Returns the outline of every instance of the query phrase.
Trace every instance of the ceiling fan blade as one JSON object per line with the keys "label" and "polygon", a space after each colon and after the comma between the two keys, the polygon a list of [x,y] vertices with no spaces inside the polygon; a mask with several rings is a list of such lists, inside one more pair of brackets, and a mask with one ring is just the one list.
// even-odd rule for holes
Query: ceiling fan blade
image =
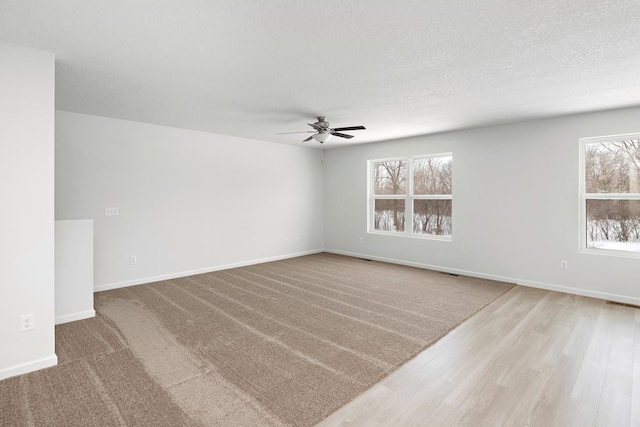
{"label": "ceiling fan blade", "polygon": [[311,140],[312,138],[313,140],[313,136],[311,136],[306,139],[301,142],[306,142]]}
{"label": "ceiling fan blade", "polygon": [[334,132],[332,132],[332,135],[339,137],[350,139],[354,137],[355,136],[340,133]]}
{"label": "ceiling fan blade", "polygon": [[301,131],[297,132],[292,132],[276,133],[276,135],[291,134],[308,133],[315,133],[315,131]]}
{"label": "ceiling fan blade", "polygon": [[342,131],[361,130],[365,130],[367,129],[363,126],[350,126],[352,127],[347,127],[333,128],[333,130],[338,131]]}
{"label": "ceiling fan blade", "polygon": [[319,131],[322,130],[323,130],[323,128],[314,123],[315,124],[308,123],[308,125]]}

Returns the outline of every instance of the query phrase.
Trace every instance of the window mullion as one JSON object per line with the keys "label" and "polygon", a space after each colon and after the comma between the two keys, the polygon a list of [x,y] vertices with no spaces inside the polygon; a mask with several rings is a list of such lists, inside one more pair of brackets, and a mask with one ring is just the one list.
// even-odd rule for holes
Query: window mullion
{"label": "window mullion", "polygon": [[418,200],[450,200],[452,199],[452,195],[415,195],[411,197],[413,198],[411,199]]}
{"label": "window mullion", "polygon": [[611,200],[640,200],[640,193],[586,193],[584,196],[585,199],[590,199]]}

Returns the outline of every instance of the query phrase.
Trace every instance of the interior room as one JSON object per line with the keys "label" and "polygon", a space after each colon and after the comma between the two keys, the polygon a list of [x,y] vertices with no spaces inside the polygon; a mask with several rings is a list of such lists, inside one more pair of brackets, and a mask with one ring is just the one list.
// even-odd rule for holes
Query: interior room
{"label": "interior room", "polygon": [[296,2],[272,1],[94,2],[0,1],[0,341],[0,425],[324,425],[640,425],[640,72],[640,7],[636,1],[435,2]]}

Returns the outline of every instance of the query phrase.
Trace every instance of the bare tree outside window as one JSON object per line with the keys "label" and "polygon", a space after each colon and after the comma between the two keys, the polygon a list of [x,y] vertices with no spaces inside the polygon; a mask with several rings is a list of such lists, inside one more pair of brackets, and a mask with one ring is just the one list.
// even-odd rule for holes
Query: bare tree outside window
{"label": "bare tree outside window", "polygon": [[374,194],[379,195],[406,195],[407,162],[403,160],[397,160],[395,161],[384,161],[374,163]]}
{"label": "bare tree outside window", "polygon": [[640,193],[640,140],[627,140],[604,142],[586,145],[585,168],[586,193]]}
{"label": "bare tree outside window", "polygon": [[414,217],[413,230],[415,234],[448,235],[452,235],[452,223],[451,219],[452,209],[452,200],[414,200]]}
{"label": "bare tree outside window", "polygon": [[[451,156],[415,159],[413,165],[413,194],[417,196],[428,196],[432,195],[451,196],[452,192],[452,160]],[[413,233],[442,236],[448,236],[452,234],[452,199],[423,199],[414,199],[413,206]]]}
{"label": "bare tree outside window", "polygon": [[584,201],[586,221],[586,243],[589,248],[640,252],[640,138],[623,139],[593,142],[587,143],[584,148]]}
{"label": "bare tree outside window", "polygon": [[393,231],[404,232],[405,216],[405,199],[375,199],[374,227],[376,230]]}
{"label": "bare tree outside window", "polygon": [[[407,167],[407,162],[404,160],[391,160],[387,161],[374,162],[374,195],[406,195]],[[405,212],[405,198],[395,198],[393,199],[376,199],[374,210],[374,228],[375,230],[404,232]]]}
{"label": "bare tree outside window", "polygon": [[445,195],[450,195],[452,192],[452,161],[451,157],[434,157],[436,158],[416,159],[414,162],[414,178],[413,182],[415,195],[434,195],[438,194]]}
{"label": "bare tree outside window", "polygon": [[622,249],[640,251],[640,200],[588,200],[586,202],[587,226],[587,239],[589,247],[609,248],[610,249],[618,247]]}

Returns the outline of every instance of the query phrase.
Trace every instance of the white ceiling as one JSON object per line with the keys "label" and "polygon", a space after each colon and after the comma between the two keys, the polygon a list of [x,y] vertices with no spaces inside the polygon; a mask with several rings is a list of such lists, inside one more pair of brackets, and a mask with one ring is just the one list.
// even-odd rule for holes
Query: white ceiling
{"label": "white ceiling", "polygon": [[[307,135],[274,135],[278,132],[305,131],[318,115],[326,115],[332,126],[366,125],[367,131],[353,131],[353,140],[334,138],[324,146],[361,143],[547,116],[640,105],[640,0],[428,0],[375,1],[243,0],[0,0],[0,40],[56,52],[56,105],[57,109],[298,145]],[[313,140],[304,145],[319,146]]]}

